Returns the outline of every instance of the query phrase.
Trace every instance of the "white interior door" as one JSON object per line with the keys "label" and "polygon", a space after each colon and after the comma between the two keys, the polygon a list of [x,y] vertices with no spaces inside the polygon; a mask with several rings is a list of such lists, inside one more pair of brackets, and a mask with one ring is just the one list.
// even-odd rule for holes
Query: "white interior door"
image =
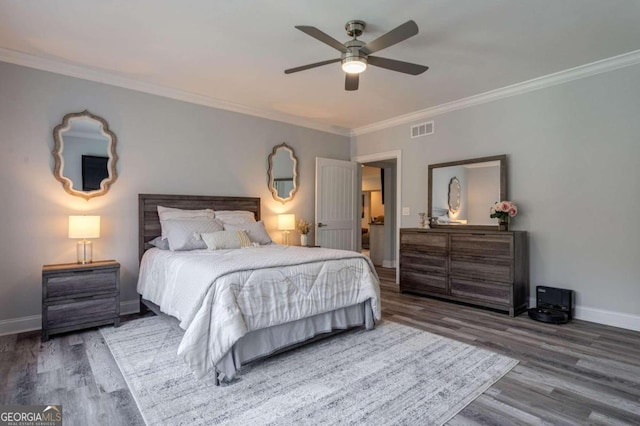
{"label": "white interior door", "polygon": [[358,178],[359,164],[354,162],[322,158],[317,157],[316,162],[316,180],[315,227],[316,245],[323,247],[357,251],[360,230],[359,223],[359,182]]}

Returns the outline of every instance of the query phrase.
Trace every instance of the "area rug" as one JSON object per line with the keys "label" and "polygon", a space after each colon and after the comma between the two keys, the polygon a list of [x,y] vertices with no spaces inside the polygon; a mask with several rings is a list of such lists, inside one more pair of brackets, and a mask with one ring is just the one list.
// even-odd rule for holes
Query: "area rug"
{"label": "area rug", "polygon": [[227,386],[215,387],[212,376],[198,381],[176,353],[183,333],[171,317],[148,317],[125,323],[120,328],[102,328],[101,332],[116,360],[147,425],[295,425],[364,424],[387,425],[400,424],[438,425],[446,422],[514,367],[517,361],[501,355],[423,331],[385,320],[373,330],[349,331],[243,367],[235,381]]}

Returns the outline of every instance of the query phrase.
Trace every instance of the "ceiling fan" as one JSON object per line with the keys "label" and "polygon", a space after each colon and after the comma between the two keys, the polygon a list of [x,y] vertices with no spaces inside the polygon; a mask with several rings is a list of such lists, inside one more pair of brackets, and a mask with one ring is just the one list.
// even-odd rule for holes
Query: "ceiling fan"
{"label": "ceiling fan", "polygon": [[332,59],[285,70],[285,75],[341,61],[343,70],[346,74],[345,90],[354,91],[358,89],[359,81],[359,75],[367,68],[367,64],[395,71],[413,75],[418,75],[429,69],[425,66],[371,55],[373,53],[403,41],[418,34],[418,26],[414,21],[410,20],[372,41],[367,43],[357,39],[365,29],[365,22],[358,20],[351,20],[344,25],[347,33],[352,39],[343,44],[313,26],[294,26],[299,30],[316,39],[334,48],[342,53],[341,58]]}

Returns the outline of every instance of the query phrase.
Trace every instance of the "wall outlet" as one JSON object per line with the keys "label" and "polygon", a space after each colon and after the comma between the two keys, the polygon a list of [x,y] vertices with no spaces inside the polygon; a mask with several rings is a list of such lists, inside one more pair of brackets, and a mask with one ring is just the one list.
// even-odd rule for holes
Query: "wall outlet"
{"label": "wall outlet", "polygon": [[405,216],[409,216],[410,214],[410,208],[408,207],[403,207],[402,210],[402,215]]}

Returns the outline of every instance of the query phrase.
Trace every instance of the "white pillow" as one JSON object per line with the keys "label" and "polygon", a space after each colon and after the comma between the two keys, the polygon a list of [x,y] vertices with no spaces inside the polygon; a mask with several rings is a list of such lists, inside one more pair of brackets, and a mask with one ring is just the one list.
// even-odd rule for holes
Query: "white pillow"
{"label": "white pillow", "polygon": [[204,217],[195,218],[179,219],[165,220],[165,227],[170,250],[175,251],[202,249],[206,249],[206,244],[201,238],[201,234],[214,232],[223,230],[223,225],[218,220]]}
{"label": "white pillow", "polygon": [[266,230],[263,221],[258,221],[258,222],[238,224],[224,224],[224,230],[241,230],[245,232],[248,236],[251,242],[255,242],[259,244],[264,245],[272,243],[272,240]]}
{"label": "white pillow", "polygon": [[201,217],[205,217],[213,219],[215,217],[215,213],[212,209],[190,210],[186,210],[182,209],[159,206],[157,206],[157,209],[161,225],[161,238],[166,239],[167,237],[165,228],[163,222],[167,220],[176,219],[192,218]]}
{"label": "white pillow", "polygon": [[202,233],[201,236],[209,250],[230,249],[234,249],[251,246],[251,241],[245,232],[241,230],[236,230],[234,231],[222,231],[210,233]]}
{"label": "white pillow", "polygon": [[215,217],[219,220],[226,225],[252,223],[256,222],[254,213],[247,211],[226,211],[222,210],[215,212]]}

